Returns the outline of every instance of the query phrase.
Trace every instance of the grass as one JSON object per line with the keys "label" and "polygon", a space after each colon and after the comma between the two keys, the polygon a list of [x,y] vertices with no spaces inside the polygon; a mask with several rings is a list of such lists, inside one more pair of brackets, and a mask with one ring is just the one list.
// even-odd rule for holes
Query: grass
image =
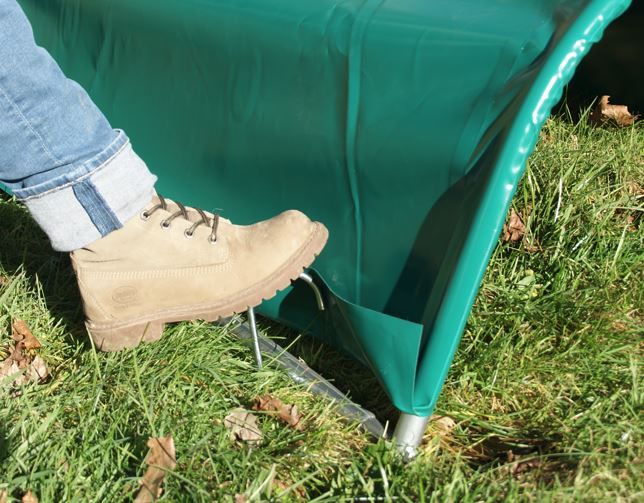
{"label": "grass", "polygon": [[[641,216],[644,209],[644,127],[601,129],[563,119],[549,119],[513,204],[526,223],[526,235],[520,243],[500,242],[493,257],[435,413],[452,419],[431,422],[419,458],[406,466],[387,442],[373,443],[353,425],[345,423],[330,404],[292,383],[281,371],[270,367],[256,371],[250,350],[228,333],[228,328],[195,322],[169,327],[162,342],[117,354],[97,354],[85,339],[79,299],[67,257],[50,251],[44,237],[15,200],[0,200],[0,308],[0,348],[10,342],[10,319],[23,317],[44,346],[39,351],[53,374],[45,384],[30,384],[14,393],[7,382],[0,382],[0,488],[17,500],[30,488],[42,501],[130,501],[146,468],[147,438],[172,434],[177,447],[178,467],[166,477],[163,501],[233,501],[237,494],[254,501],[389,501],[644,501],[642,466],[644,462],[641,377],[644,292],[644,235]],[[296,341],[293,348],[314,367],[351,389],[352,396],[387,419],[392,414],[368,373],[332,350],[304,337]],[[249,407],[255,395],[271,393],[306,413],[304,431],[289,429],[268,415],[260,415],[263,443],[255,448],[231,440],[222,420],[233,407]],[[282,337],[284,331],[269,325],[269,334]]]}

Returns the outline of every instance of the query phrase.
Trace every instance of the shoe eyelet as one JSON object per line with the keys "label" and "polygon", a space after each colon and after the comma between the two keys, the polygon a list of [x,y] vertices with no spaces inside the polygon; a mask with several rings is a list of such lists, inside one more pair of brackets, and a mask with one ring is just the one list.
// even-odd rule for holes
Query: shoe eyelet
{"label": "shoe eyelet", "polygon": [[164,229],[168,229],[170,226],[171,225],[169,221],[163,220],[160,224],[161,228]]}
{"label": "shoe eyelet", "polygon": [[148,221],[150,218],[150,214],[146,211],[144,211],[140,213],[140,218],[144,221]]}
{"label": "shoe eyelet", "polygon": [[208,238],[208,242],[213,245],[215,245],[217,242],[217,238],[215,237],[209,236]]}
{"label": "shoe eyelet", "polygon": [[190,239],[194,236],[194,231],[192,232],[191,233],[189,228],[185,230],[184,233],[185,238]]}

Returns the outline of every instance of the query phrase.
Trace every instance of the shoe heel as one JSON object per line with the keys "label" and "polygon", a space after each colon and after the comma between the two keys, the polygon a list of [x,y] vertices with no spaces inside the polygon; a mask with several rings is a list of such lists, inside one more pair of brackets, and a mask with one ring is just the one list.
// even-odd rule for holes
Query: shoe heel
{"label": "shoe heel", "polygon": [[87,330],[96,348],[101,351],[108,352],[113,352],[128,348],[133,348],[137,346],[142,342],[150,342],[159,340],[163,332],[164,327],[164,323],[160,322],[148,322],[137,325],[115,328],[97,328],[86,322]]}

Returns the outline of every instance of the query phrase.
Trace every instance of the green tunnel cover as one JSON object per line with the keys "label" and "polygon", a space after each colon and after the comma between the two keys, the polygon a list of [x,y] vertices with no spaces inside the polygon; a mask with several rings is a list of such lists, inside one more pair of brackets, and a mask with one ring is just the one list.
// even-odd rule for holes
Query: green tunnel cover
{"label": "green tunnel cover", "polygon": [[311,291],[299,284],[260,307],[263,314],[314,334],[352,354],[373,370],[399,410],[427,416],[436,402],[511,199],[542,124],[577,65],[608,24],[628,7],[628,0],[176,0],[21,0],[40,44],[50,50],[68,76],[85,87],[115,127],[126,129],[135,148],[159,177],[158,191],[190,205],[216,210],[237,223],[249,223],[295,207],[326,224],[332,234],[327,248],[315,264],[316,276],[330,308],[318,313]]}

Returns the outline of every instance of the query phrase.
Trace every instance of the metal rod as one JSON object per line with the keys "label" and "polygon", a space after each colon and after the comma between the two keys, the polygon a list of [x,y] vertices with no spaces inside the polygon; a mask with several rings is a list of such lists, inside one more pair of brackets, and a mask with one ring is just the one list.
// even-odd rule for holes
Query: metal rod
{"label": "metal rod", "polygon": [[[352,402],[348,397],[311,368],[302,360],[292,355],[273,340],[260,335],[258,339],[263,354],[270,357],[272,362],[286,371],[294,382],[305,386],[314,394],[328,398],[338,404],[340,414],[349,420],[359,422],[365,430],[378,439],[387,435],[383,426],[373,413]],[[240,324],[233,328],[232,333],[242,340],[252,340],[253,336],[247,324]]]}
{"label": "metal rod", "polygon": [[309,287],[313,290],[319,310],[321,311],[325,311],[325,306],[321,292],[310,275],[304,272],[302,272],[298,277],[310,286]]}
{"label": "metal rod", "polygon": [[248,321],[249,326],[251,331],[254,351],[256,362],[258,369],[262,369],[262,356],[260,348],[259,337],[256,322],[255,315],[253,307],[249,307],[247,311]]}
{"label": "metal rod", "polygon": [[430,417],[423,417],[405,413],[401,413],[400,417],[397,423],[393,434],[393,438],[398,450],[406,460],[411,460],[418,454],[418,448],[421,444],[425,430]]}

